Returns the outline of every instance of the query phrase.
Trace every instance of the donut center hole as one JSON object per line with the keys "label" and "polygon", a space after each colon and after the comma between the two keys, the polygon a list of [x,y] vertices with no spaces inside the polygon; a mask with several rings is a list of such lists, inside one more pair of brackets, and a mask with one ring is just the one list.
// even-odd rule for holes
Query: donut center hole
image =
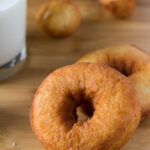
{"label": "donut center hole", "polygon": [[132,70],[127,70],[125,67],[119,68],[116,66],[112,66],[112,67],[127,77],[131,75],[132,74]]}
{"label": "donut center hole", "polygon": [[93,104],[92,99],[88,97],[89,98],[85,98],[85,97],[82,91],[81,93],[78,92],[79,95],[77,97],[77,95],[75,96],[71,93],[68,94],[66,100],[65,98],[64,102],[59,105],[59,109],[57,111],[59,118],[61,122],[62,123],[63,123],[67,131],[69,131],[76,123],[80,122],[84,123],[85,122],[93,116],[95,110]]}
{"label": "donut center hole", "polygon": [[76,110],[77,122],[84,122],[91,118],[92,117],[95,110],[91,101],[90,100],[86,100],[82,102],[82,104],[81,102],[79,106],[77,106]]}
{"label": "donut center hole", "polygon": [[125,60],[126,59],[115,57],[117,58],[113,58],[108,54],[110,53],[106,53],[108,61],[108,65],[115,69],[124,75],[128,77],[129,76],[135,72],[139,70],[139,68],[137,68],[136,62],[130,59],[128,60],[129,59]]}
{"label": "donut center hole", "polygon": [[111,60],[110,62],[110,66],[118,71],[127,77],[134,73],[135,72],[139,70],[136,66],[135,62],[127,62],[124,60],[120,60],[114,59],[116,60]]}

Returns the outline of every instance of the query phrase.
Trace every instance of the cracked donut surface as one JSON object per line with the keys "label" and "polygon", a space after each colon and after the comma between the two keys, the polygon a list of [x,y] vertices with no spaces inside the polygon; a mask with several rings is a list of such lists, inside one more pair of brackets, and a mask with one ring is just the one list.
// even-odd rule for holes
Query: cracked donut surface
{"label": "cracked donut surface", "polygon": [[[39,139],[47,150],[108,150],[117,150],[127,142],[130,138],[138,125],[140,119],[141,113],[141,107],[135,90],[129,80],[119,72],[112,68],[107,66],[101,66],[97,64],[93,63],[78,63],[80,64],[75,64],[58,69],[49,75],[42,83],[37,91],[32,105],[31,114],[31,123],[32,127]],[[90,101],[93,107],[93,114],[87,121],[83,122],[78,121],[76,110],[82,103],[83,102]]]}

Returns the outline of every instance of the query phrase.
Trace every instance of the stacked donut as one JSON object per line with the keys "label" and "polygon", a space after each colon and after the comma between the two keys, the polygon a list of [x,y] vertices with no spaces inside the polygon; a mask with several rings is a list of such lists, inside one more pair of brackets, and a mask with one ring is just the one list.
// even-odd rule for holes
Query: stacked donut
{"label": "stacked donut", "polygon": [[138,94],[142,107],[142,119],[148,116],[150,116],[150,55],[148,54],[144,51],[140,49],[135,46],[129,45],[124,45],[122,46],[116,46],[98,50],[92,52],[79,59],[77,63],[82,62],[86,62],[99,63],[97,64],[112,66],[110,67],[114,68],[126,76],[131,81],[135,88]]}
{"label": "stacked donut", "polygon": [[[36,93],[34,99],[31,110],[30,118],[32,127],[39,139],[47,150],[118,150],[130,139],[137,127],[141,119],[141,113],[143,118],[150,115],[150,56],[136,47],[126,45],[128,46],[117,46],[95,51],[88,54],[77,61],[77,63],[60,68],[50,74],[42,83]],[[84,121],[80,120],[77,112],[78,108],[84,115],[88,116],[88,119]]]}

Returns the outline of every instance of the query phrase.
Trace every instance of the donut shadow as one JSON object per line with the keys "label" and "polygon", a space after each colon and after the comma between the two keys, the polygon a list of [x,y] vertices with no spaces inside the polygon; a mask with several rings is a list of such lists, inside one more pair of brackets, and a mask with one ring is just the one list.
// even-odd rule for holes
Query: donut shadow
{"label": "donut shadow", "polygon": [[139,150],[149,150],[150,145],[149,140],[150,142],[150,127],[149,129],[150,125],[150,118],[148,118],[142,121],[141,122],[138,127],[133,136],[129,141],[121,150],[134,150],[132,149]]}

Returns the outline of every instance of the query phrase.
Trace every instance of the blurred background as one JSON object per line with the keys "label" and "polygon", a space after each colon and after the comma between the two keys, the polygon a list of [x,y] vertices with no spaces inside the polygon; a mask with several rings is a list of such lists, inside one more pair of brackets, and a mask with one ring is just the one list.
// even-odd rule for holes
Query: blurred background
{"label": "blurred background", "polygon": [[[108,12],[95,0],[75,0],[73,1],[77,6],[81,12],[82,20],[80,27],[70,36],[63,38],[53,38],[39,28],[36,22],[35,15],[37,10],[42,3],[47,1],[45,0],[28,0],[27,29],[27,47],[28,57],[22,69],[16,74],[10,78],[0,83],[0,150],[44,150],[32,131],[29,122],[29,112],[34,94],[41,81],[51,72],[57,68],[74,63],[79,58],[89,51],[101,48],[115,45],[130,44],[136,45],[145,50],[150,52],[150,0],[139,0],[134,13],[128,19],[118,19],[114,17]],[[141,124],[133,138],[122,150],[150,150],[150,127],[150,120],[147,120]]]}

